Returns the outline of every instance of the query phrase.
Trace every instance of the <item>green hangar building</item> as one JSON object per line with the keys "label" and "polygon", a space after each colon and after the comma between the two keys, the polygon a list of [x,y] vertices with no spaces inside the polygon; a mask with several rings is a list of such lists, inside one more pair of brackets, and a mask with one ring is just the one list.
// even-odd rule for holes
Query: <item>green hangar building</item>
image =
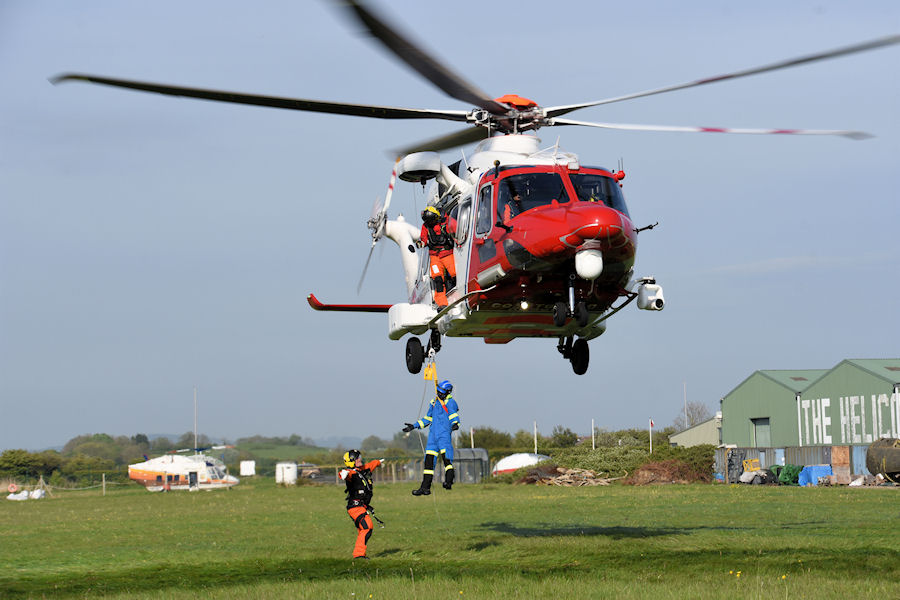
{"label": "green hangar building", "polygon": [[882,437],[900,437],[900,359],[852,359],[843,361],[830,370],[758,370],[721,399],[723,444],[752,448],[851,445],[868,444]]}
{"label": "green hangar building", "polygon": [[890,359],[847,359],[828,370],[757,370],[721,399],[722,427],[721,434],[722,446],[739,450],[737,455],[749,458],[759,457],[762,467],[777,464],[828,464],[846,466],[851,473],[865,474],[865,452],[869,444],[881,438],[900,438],[900,358]]}

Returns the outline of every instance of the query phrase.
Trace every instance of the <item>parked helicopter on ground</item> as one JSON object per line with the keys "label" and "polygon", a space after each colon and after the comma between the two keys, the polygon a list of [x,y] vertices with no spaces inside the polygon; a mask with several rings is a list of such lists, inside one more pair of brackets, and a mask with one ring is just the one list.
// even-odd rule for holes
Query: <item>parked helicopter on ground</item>
{"label": "parked helicopter on ground", "polygon": [[[635,277],[634,265],[638,234],[654,226],[637,227],[631,221],[621,190],[625,171],[584,165],[579,157],[554,145],[542,148],[534,132],[545,126],[580,126],[626,130],[795,135],[837,135],[859,140],[868,134],[845,130],[743,129],[634,125],[578,121],[561,117],[575,110],[665,93],[847,55],[900,42],[896,35],[785,61],[698,80],[590,102],[546,107],[511,93],[494,99],[428,54],[422,48],[359,2],[345,3],[367,30],[406,64],[450,96],[475,106],[472,110],[429,110],[340,103],[235,93],[78,74],[59,75],[54,81],[76,80],[177,96],[307,111],[387,119],[442,119],[468,123],[467,129],[405,148],[393,171],[385,203],[376,206],[368,222],[374,246],[384,236],[399,244],[409,301],[390,305],[354,304],[324,304],[310,293],[308,303],[317,310],[388,313],[390,339],[400,339],[410,333],[405,352],[408,371],[419,372],[425,359],[440,350],[442,337],[481,337],[486,343],[503,344],[520,337],[556,338],[558,350],[578,375],[586,372],[589,361],[588,341],[604,333],[608,319],[635,299],[639,309],[658,311],[666,306],[662,290],[653,277]],[[397,177],[404,181],[431,185],[427,201],[456,222],[453,255],[457,271],[454,288],[447,292],[449,306],[439,307],[433,302],[427,252],[414,249],[420,229],[402,218],[387,220],[394,183]],[[480,141],[472,154],[449,166],[435,152]],[[429,335],[425,347],[416,336]]]}
{"label": "parked helicopter on ground", "polygon": [[[146,487],[148,491],[191,490],[215,489],[231,487],[239,483],[239,479],[227,473],[227,468],[221,460],[204,454],[198,449],[190,449],[196,453],[187,456],[177,453],[186,451],[178,451],[137,463],[128,465],[129,478]],[[211,449],[225,448],[225,446],[218,446]]]}

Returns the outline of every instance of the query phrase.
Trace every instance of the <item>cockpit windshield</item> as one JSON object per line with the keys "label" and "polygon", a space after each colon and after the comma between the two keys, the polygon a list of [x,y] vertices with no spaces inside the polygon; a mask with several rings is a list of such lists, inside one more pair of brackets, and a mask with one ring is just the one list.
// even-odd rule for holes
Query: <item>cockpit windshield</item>
{"label": "cockpit windshield", "polygon": [[570,178],[577,196],[580,201],[602,202],[607,206],[627,215],[628,213],[624,198],[617,182],[614,178],[598,174],[582,173],[570,173]]}
{"label": "cockpit windshield", "polygon": [[500,181],[499,186],[497,209],[498,216],[501,220],[505,221],[529,209],[549,204],[554,200],[560,203],[567,203],[569,199],[562,179],[558,173],[530,173],[507,176]]}

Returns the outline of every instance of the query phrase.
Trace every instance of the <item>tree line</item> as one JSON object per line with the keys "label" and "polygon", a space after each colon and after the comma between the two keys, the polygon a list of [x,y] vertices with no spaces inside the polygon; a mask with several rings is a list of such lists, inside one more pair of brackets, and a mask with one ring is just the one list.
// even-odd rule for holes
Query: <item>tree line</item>
{"label": "tree line", "polygon": [[[24,483],[35,483],[42,478],[50,485],[61,487],[96,485],[105,474],[106,481],[127,481],[127,465],[142,462],[145,458],[194,447],[194,433],[186,432],[173,441],[165,437],[150,438],[141,432],[132,436],[112,436],[104,433],[80,435],[68,441],[61,451],[51,450],[37,452],[15,449],[0,452],[0,479],[13,480]],[[267,464],[274,473],[274,459],[257,455],[247,448],[270,447],[294,447],[299,458],[302,448],[303,462],[324,465],[340,464],[345,448],[318,449],[312,440],[294,434],[286,437],[253,436],[240,438],[234,442],[234,449],[222,452],[224,461],[235,472],[240,460],[258,460],[258,473],[267,475]],[[534,450],[534,432],[525,430],[508,433],[489,426],[477,426],[470,431],[461,429],[456,442],[458,447],[469,447],[474,441],[474,447],[487,449],[492,458],[513,452],[530,452]],[[397,432],[389,440],[372,435],[363,439],[360,448],[364,453],[381,458],[420,458],[428,431],[415,430],[409,433]],[[593,446],[599,447],[644,447],[649,445],[649,431],[640,429],[629,429],[614,431],[598,428],[594,432]],[[549,435],[537,434],[538,452],[548,453],[553,450],[581,446],[591,447],[591,436],[580,437],[569,428],[557,425]],[[671,427],[654,432],[654,446],[664,446],[675,429]],[[196,442],[201,449],[211,446],[213,442],[205,435],[199,435]]]}

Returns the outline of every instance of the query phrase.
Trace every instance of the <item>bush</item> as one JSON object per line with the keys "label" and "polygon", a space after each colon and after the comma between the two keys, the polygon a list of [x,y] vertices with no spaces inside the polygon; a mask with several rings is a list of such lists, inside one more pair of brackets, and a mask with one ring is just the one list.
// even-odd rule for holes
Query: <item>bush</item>
{"label": "bush", "polygon": [[634,472],[639,466],[647,461],[649,456],[647,450],[634,447],[626,447],[598,448],[594,450],[585,446],[575,446],[577,447],[559,449],[551,452],[551,459],[561,467],[588,469],[598,474],[602,473],[607,476],[614,477],[623,476],[627,473]]}
{"label": "bush", "polygon": [[678,447],[662,446],[655,449],[649,460],[656,462],[660,462],[675,459],[682,461],[689,467],[690,471],[694,472],[703,476],[706,481],[712,478],[714,467],[714,462],[715,446],[707,444],[689,447]]}

